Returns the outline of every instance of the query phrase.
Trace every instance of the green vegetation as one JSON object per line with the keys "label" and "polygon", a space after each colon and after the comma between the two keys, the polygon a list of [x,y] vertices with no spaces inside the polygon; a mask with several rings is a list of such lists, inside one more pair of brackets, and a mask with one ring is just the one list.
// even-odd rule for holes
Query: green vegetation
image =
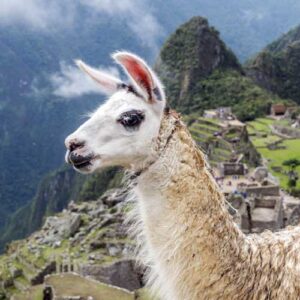
{"label": "green vegetation", "polygon": [[122,186],[122,179],[124,174],[120,168],[112,167],[92,176],[87,180],[84,183],[81,189],[79,194],[79,198],[81,201],[94,200],[99,197],[108,190],[114,188]]}
{"label": "green vegetation", "polygon": [[[288,187],[288,177],[287,173],[288,169],[285,165],[283,168],[283,172],[280,172],[272,171],[272,167],[280,166],[279,167],[283,165],[283,163],[287,157],[299,157],[300,149],[300,140],[294,139],[296,140],[287,140],[283,141],[280,145],[284,147],[284,149],[272,150],[270,150],[266,148],[258,149],[261,153],[263,157],[264,157],[268,160],[271,171],[274,175],[280,179],[280,183],[283,188],[287,189]],[[300,172],[300,167],[296,167],[295,171]],[[296,188],[300,188],[300,184],[298,183]]]}
{"label": "green vegetation", "polygon": [[[184,118],[194,139],[197,143],[208,156],[211,165],[216,166],[218,163],[230,160],[235,152],[238,154],[244,154],[245,162],[252,166],[256,165],[260,159],[256,151],[249,141],[245,131],[241,127],[240,129],[236,128],[226,129],[224,133],[224,128],[217,120],[200,117],[197,117],[193,114]],[[229,141],[234,138],[238,138],[239,143],[235,146]]]}
{"label": "green vegetation", "polygon": [[46,284],[53,286],[56,296],[60,297],[67,296],[76,296],[80,295],[85,298],[92,296],[94,300],[99,300],[103,299],[108,300],[117,300],[115,299],[124,300],[135,300],[134,294],[122,289],[117,288],[98,282],[89,280],[79,276],[71,274],[64,274],[62,275],[56,275],[50,277],[46,279]]}
{"label": "green vegetation", "polygon": [[[260,118],[256,120],[248,123],[248,129],[251,134],[250,138],[254,145],[260,153],[265,160],[266,158],[270,170],[273,175],[279,178],[281,187],[285,189],[289,189],[289,177],[288,173],[290,167],[286,163],[287,158],[292,158],[298,159],[300,151],[300,139],[282,139],[276,135],[272,134],[271,129],[269,126],[278,122],[283,124],[287,121],[276,121],[272,119],[266,118]],[[294,172],[300,172],[300,167],[295,165]],[[274,143],[278,145],[273,149],[269,146]],[[298,181],[296,188],[300,188],[300,185]]]}
{"label": "green vegetation", "polygon": [[121,170],[117,168],[109,168],[91,176],[87,176],[81,175],[76,172],[70,167],[64,166],[58,170],[50,173],[44,177],[39,186],[36,194],[31,203],[20,209],[12,215],[6,227],[5,233],[0,241],[0,246],[5,244],[9,240],[22,238],[36,230],[42,225],[46,216],[52,215],[66,208],[70,200],[81,201],[95,200],[108,190],[108,189],[121,186],[123,174]]}
{"label": "green vegetation", "polygon": [[298,26],[272,43],[246,64],[246,69],[249,74],[258,84],[285,99],[291,99],[300,105],[300,79],[298,75],[300,71],[300,41],[299,36],[300,30],[300,26]]}
{"label": "green vegetation", "polygon": [[[212,108],[216,108],[220,106],[231,106],[237,117],[243,121],[248,120],[252,120],[257,117],[263,116],[269,111],[271,104],[280,99],[269,93],[255,84],[252,80],[245,76],[241,67],[235,55],[225,46],[224,42],[220,39],[219,34],[213,27],[209,27],[207,20],[199,17],[194,17],[188,22],[177,29],[166,42],[162,49],[156,65],[156,69],[165,84],[170,105],[174,107],[178,110],[186,114],[198,112],[198,115],[202,115],[204,109]],[[200,41],[205,40],[205,44]],[[215,52],[213,49],[219,49]]]}
{"label": "green vegetation", "polygon": [[30,287],[27,291],[22,293],[14,294],[14,299],[17,300],[43,300],[43,292],[44,286],[42,285],[38,285],[36,286]]}

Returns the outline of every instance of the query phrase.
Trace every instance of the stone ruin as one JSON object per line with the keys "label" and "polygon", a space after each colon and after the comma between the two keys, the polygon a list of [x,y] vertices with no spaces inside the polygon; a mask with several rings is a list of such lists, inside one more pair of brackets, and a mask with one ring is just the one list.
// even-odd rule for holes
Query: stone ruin
{"label": "stone ruin", "polygon": [[[276,231],[284,227],[287,218],[284,209],[284,194],[282,193],[278,184],[273,182],[266,167],[258,167],[252,174],[248,174],[240,180],[240,181],[232,190],[232,192],[227,194],[227,199],[234,208],[238,210],[240,217],[235,219],[241,228],[246,233],[261,232],[267,229],[274,231]],[[223,172],[224,176],[241,176],[245,174],[242,164],[238,164],[234,167],[227,163],[223,165]]]}
{"label": "stone ruin", "polygon": [[246,173],[247,168],[246,167],[243,163],[239,163],[223,162],[225,163],[221,163],[218,165],[219,171],[221,176],[226,176],[237,175],[237,176],[241,175],[245,175]]}

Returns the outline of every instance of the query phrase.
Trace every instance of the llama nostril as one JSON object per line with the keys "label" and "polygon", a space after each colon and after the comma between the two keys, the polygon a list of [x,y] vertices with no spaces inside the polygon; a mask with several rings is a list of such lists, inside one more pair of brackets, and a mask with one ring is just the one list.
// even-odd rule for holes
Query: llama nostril
{"label": "llama nostril", "polygon": [[69,149],[71,152],[79,148],[83,147],[85,143],[84,142],[80,142],[76,140],[76,141],[74,140],[72,141],[70,141],[69,145]]}

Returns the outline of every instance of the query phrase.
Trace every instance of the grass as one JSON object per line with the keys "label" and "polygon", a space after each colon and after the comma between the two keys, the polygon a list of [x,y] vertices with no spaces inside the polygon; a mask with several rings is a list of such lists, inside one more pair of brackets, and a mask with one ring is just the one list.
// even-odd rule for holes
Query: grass
{"label": "grass", "polygon": [[14,294],[14,299],[17,300],[43,300],[43,285],[38,285],[32,287],[27,291],[23,293],[19,294]]}
{"label": "grass", "polygon": [[201,130],[210,134],[212,134],[217,131],[218,131],[219,128],[216,128],[203,123],[194,123],[191,127],[191,128],[195,128]]}
{"label": "grass", "polygon": [[[277,121],[269,118],[259,118],[254,121],[249,122],[247,127],[250,134],[257,134],[250,137],[251,141],[260,153],[268,162],[269,169],[272,174],[279,179],[281,187],[288,190],[288,176],[285,174],[288,170],[288,168],[282,165],[285,160],[292,158],[296,158],[300,159],[300,139],[287,139],[282,141],[280,145],[285,147],[285,149],[270,150],[267,147],[268,144],[273,143],[277,141],[282,140],[282,138],[271,133],[271,130],[269,126],[275,123],[282,125],[288,125],[288,120],[281,120]],[[271,167],[281,167],[283,172],[275,172]],[[300,188],[300,181],[298,179],[297,188]],[[296,171],[300,172],[300,167],[298,167]],[[266,137],[262,137],[262,134],[266,134]]]}
{"label": "grass", "polygon": [[253,133],[253,131],[258,132],[270,133],[271,132],[270,125],[272,125],[275,121],[271,119],[265,118],[259,118],[254,121],[247,123],[248,125],[249,133]]}
{"label": "grass", "polygon": [[150,292],[145,288],[141,288],[143,289],[139,289],[136,293],[136,300],[154,300],[154,299],[150,294]]}
{"label": "grass", "polygon": [[[296,158],[300,159],[300,139],[294,139],[292,140],[287,140],[283,141],[280,145],[282,145],[286,147],[286,149],[270,150],[267,148],[258,148],[258,150],[262,155],[263,157],[267,159],[269,163],[269,167],[278,166],[282,167],[283,170],[288,171],[288,168],[282,165],[285,160],[292,158]],[[286,189],[287,189],[288,185],[288,176],[282,173],[276,172],[271,169],[270,169],[271,173],[275,176],[279,178],[281,186]],[[300,180],[298,180],[297,188],[300,188]],[[295,170],[299,172],[300,174],[300,167],[299,167]]]}
{"label": "grass", "polygon": [[191,127],[190,130],[192,134],[193,138],[197,137],[201,139],[203,142],[203,138],[205,140],[209,138],[211,136],[210,133],[204,131],[196,128]]}
{"label": "grass", "polygon": [[46,284],[53,286],[55,293],[57,297],[76,296],[80,296],[86,298],[90,296],[95,300],[130,300],[134,300],[135,298],[134,294],[125,290],[117,288],[98,282],[93,281],[73,274],[65,274],[61,275],[57,275],[51,276],[46,279]]}
{"label": "grass", "polygon": [[282,138],[275,135],[270,134],[266,137],[260,137],[254,136],[256,137],[251,137],[251,140],[255,147],[259,148],[260,147],[267,147],[267,145],[278,141],[282,139]]}
{"label": "grass", "polygon": [[8,261],[7,257],[3,256],[1,257],[0,258],[0,278],[5,279],[6,279],[10,277],[10,273],[8,268],[7,267]]}

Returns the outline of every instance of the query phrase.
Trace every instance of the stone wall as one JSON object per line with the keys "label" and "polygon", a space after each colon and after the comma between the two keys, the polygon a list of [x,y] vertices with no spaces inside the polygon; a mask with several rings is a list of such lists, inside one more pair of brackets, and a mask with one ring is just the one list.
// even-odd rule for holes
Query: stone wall
{"label": "stone wall", "polygon": [[122,260],[117,262],[110,265],[105,266],[99,265],[88,265],[86,264],[79,267],[78,273],[83,276],[90,276],[95,279],[104,283],[112,285],[132,291],[142,288],[144,284],[143,281],[143,276],[144,270],[136,265],[136,262],[133,260]]}
{"label": "stone wall", "polygon": [[56,270],[56,263],[54,260],[47,265],[36,275],[31,280],[31,284],[34,285],[42,284],[44,281],[45,276],[54,273]]}
{"label": "stone wall", "polygon": [[275,185],[269,185],[267,186],[253,187],[249,187],[245,188],[245,192],[250,195],[261,196],[279,196],[280,194],[280,187]]}
{"label": "stone wall", "polygon": [[219,169],[222,176],[240,175],[244,175],[245,173],[245,168],[244,164],[238,163],[223,163],[219,164]]}

